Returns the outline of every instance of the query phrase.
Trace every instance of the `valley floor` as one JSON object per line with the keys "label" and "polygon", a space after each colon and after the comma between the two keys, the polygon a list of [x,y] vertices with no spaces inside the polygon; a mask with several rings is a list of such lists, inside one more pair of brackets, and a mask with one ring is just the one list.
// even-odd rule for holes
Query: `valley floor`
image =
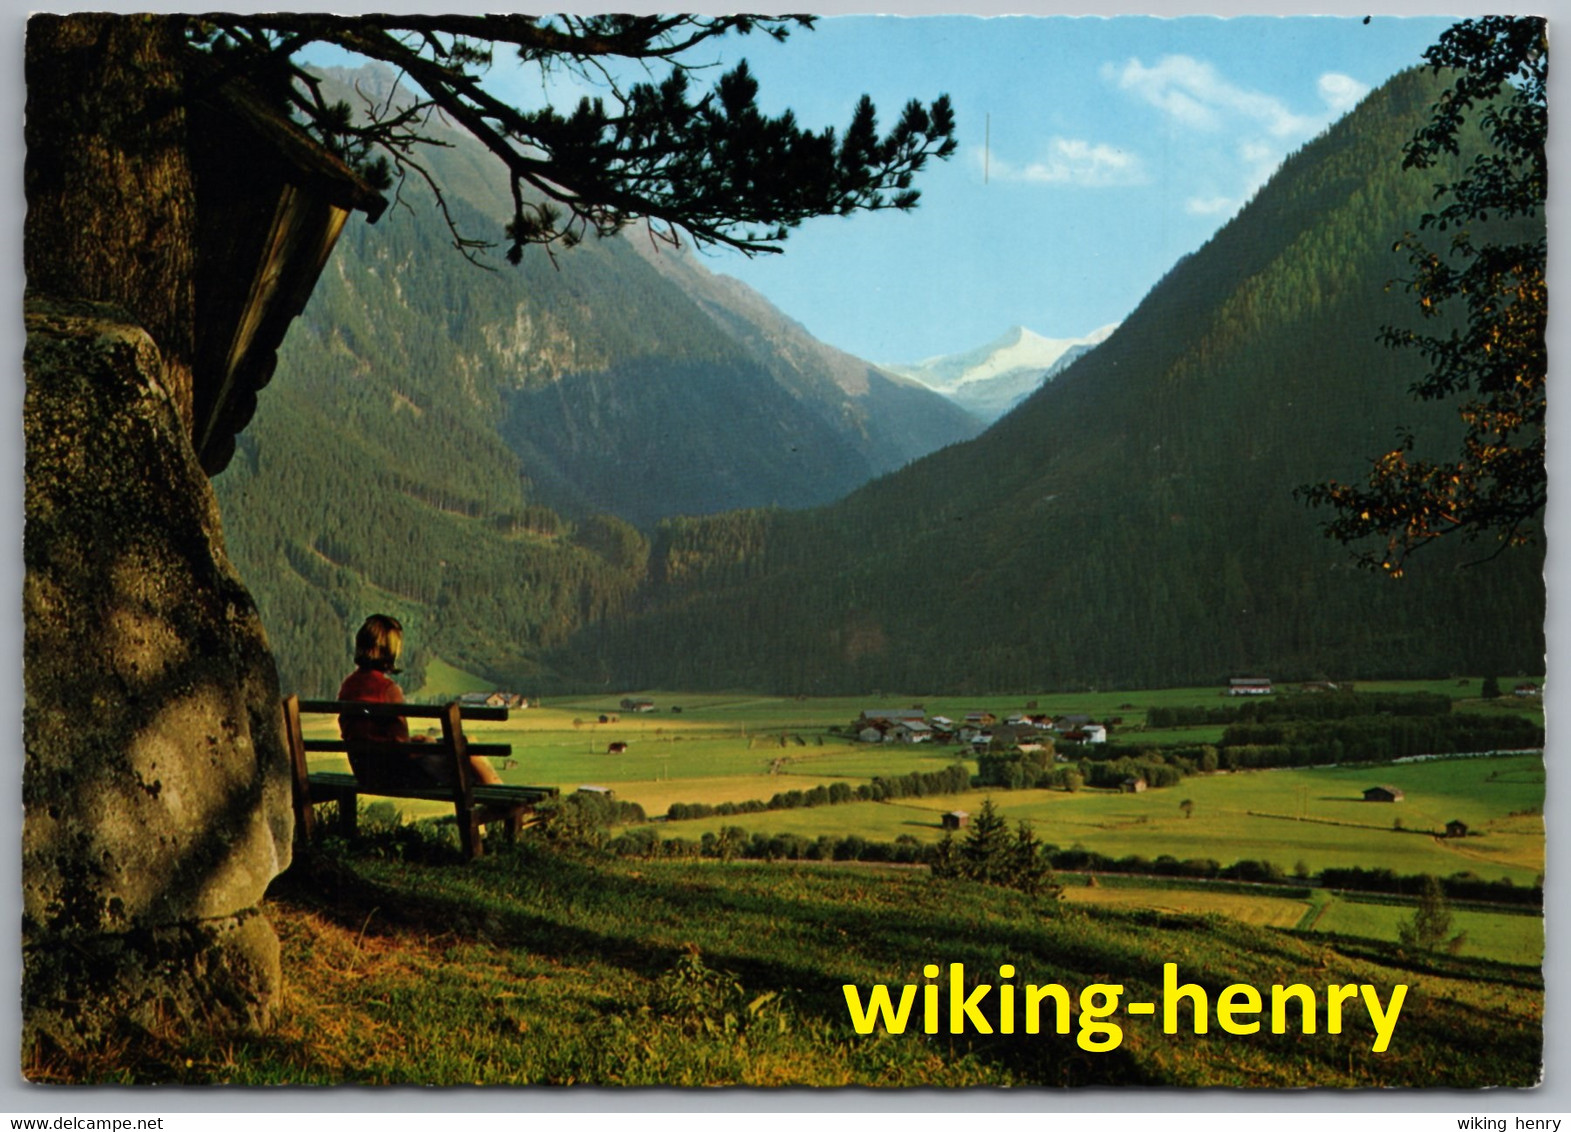
{"label": "valley floor", "polygon": [[[1268,862],[1288,878],[1317,876],[1323,869],[1382,867],[1403,875],[1472,873],[1485,880],[1532,887],[1544,874],[1544,763],[1538,754],[1195,775],[1172,787],[1130,795],[1108,790],[986,790],[666,821],[665,814],[674,803],[739,803],[838,782],[854,786],[882,777],[940,771],[958,761],[976,770],[970,751],[956,746],[858,743],[844,733],[865,707],[922,705],[931,714],[1021,710],[1020,698],[795,698],[654,692],[655,712],[621,709],[616,696],[587,697],[516,712],[510,722],[473,725],[477,738],[512,743],[515,755],[502,772],[507,781],[555,785],[567,793],[592,783],[644,808],[651,837],[696,842],[734,826],[756,835],[937,843],[945,811],[977,811],[988,798],[1012,824],[1028,820],[1045,843],[1122,858]],[[1412,911],[1358,897],[1205,890],[1148,877],[1068,891],[1074,903],[1228,915],[1249,923],[1392,941]],[[1114,736],[1124,743],[1160,745],[1215,742],[1221,725],[1148,728],[1146,714],[1157,707],[1218,705],[1216,688],[1040,696],[1039,710],[1120,719]],[[1456,911],[1464,956],[1538,965],[1545,946],[1539,910],[1481,907]],[[1391,682],[1360,687],[1367,690],[1451,695],[1458,711],[1542,715],[1537,702],[1469,699],[1482,680]],[[1361,791],[1377,782],[1404,790],[1401,804],[1366,803]],[[408,817],[439,817],[448,811],[438,804],[412,803]],[[1438,836],[1452,819],[1467,822],[1470,837]],[[608,754],[611,743],[626,743],[625,753]],[[343,770],[328,757],[316,765]]]}

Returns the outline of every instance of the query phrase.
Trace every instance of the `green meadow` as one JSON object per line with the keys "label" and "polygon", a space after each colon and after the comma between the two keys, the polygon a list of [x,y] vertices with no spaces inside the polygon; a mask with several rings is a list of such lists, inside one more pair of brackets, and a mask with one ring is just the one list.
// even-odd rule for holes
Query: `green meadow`
{"label": "green meadow", "polygon": [[[1532,884],[1543,871],[1543,761],[1530,755],[1351,769],[1269,770],[1195,776],[1174,787],[1135,795],[1108,791],[998,790],[669,822],[663,835],[696,838],[727,825],[742,825],[751,831],[793,833],[806,837],[855,833],[883,839],[908,834],[929,842],[941,838],[940,816],[949,809],[975,812],[988,797],[1010,821],[1029,820],[1042,839],[1063,848],[1082,848],[1112,856],[1211,858],[1225,865],[1244,859],[1267,860],[1290,872],[1301,863],[1315,873],[1325,868],[1384,867],[1403,873],[1449,874],[1469,870],[1489,880],[1508,877],[1516,884]],[[1388,781],[1408,791],[1403,803],[1385,804],[1362,802],[1361,787]],[[1432,836],[1454,817],[1466,821],[1477,836],[1450,839]],[[1188,817],[1178,803],[1192,801]]]}
{"label": "green meadow", "polygon": [[[88,1083],[470,1085],[999,1087],[1004,1086],[1438,1087],[1531,1086],[1542,1060],[1543,981],[1537,967],[1441,954],[1412,958],[1341,936],[1305,936],[1279,930],[1292,910],[1259,916],[1261,905],[1155,908],[1128,901],[1049,900],[995,887],[932,879],[922,870],[783,863],[604,859],[523,842],[466,865],[429,843],[440,827],[373,832],[354,852],[327,845],[276,883],[266,909],[282,938],[286,993],[267,1034],[219,1041],[173,1025],[107,1043],[70,1065],[33,1053],[32,1080]],[[927,963],[963,972],[965,990],[990,985],[978,1011],[990,1033],[968,1022],[954,1033],[943,1003],[936,1037],[916,1021],[858,1036],[842,988],[922,984]],[[1162,1001],[1166,963],[1206,996],[1209,1029],[1196,1035],[1186,1005],[1177,1008],[1178,1030],[1165,1033],[1162,1016],[1115,1011],[1111,1031],[1090,1032],[1085,988],[1114,982],[1123,1003]],[[1313,1000],[1313,1032],[1297,1003],[1278,1034],[1266,1014],[1255,1033],[1224,1032],[1214,1013],[1223,989],[1300,984]],[[1002,1032],[998,984],[1064,986],[1071,1002],[1060,1032],[1051,1007],[1039,1031]],[[1330,985],[1365,984],[1389,1006],[1397,984],[1408,988],[1382,1051],[1371,1018],[1355,1003],[1338,1029],[1327,1018]]]}
{"label": "green meadow", "polygon": [[[603,785],[645,808],[647,821],[612,832],[640,834],[645,856],[615,856],[615,842],[535,827],[517,845],[489,837],[486,857],[463,864],[446,807],[370,800],[353,846],[323,831],[270,890],[267,911],[282,940],[286,993],[267,1034],[223,1042],[172,1027],[120,1037],[69,1062],[33,1051],[30,1079],[78,1083],[965,1087],[969,1086],[1438,1087],[1532,1086],[1542,1069],[1544,923],[1539,909],[1454,900],[1442,945],[1420,952],[1398,942],[1417,912],[1416,898],[1326,889],[1315,881],[1322,869],[1351,866],[1535,884],[1544,869],[1544,761],[1536,754],[1202,774],[1135,795],[1094,789],[981,790],[668,822],[671,804],[742,802],[833,783],[857,784],[974,761],[959,747],[858,744],[844,732],[863,708],[920,705],[931,715],[1026,709],[1023,699],[798,699],[654,692],[655,713],[621,710],[621,694],[560,700],[469,729],[476,738],[512,744],[505,780],[558,786]],[[1120,857],[1269,861],[1286,875],[1281,884],[1063,869],[1057,891],[1037,894],[932,875],[928,867],[848,861],[676,857],[659,844],[740,827],[750,834],[937,844],[945,811],[978,811],[989,797],[1009,822],[1028,821],[1044,843]],[[1000,990],[981,1009],[998,1029],[927,1034],[919,1022],[857,1034],[843,989],[924,984],[926,964],[963,965],[962,994],[1003,979],[1068,988],[1063,1025],[1003,1034]],[[1162,1014],[1115,1013],[1116,1042],[1088,1036],[1096,1007],[1076,995],[1093,984],[1116,984],[1126,1003],[1162,1001],[1166,963],[1215,1003],[1230,985],[1307,987],[1316,1028],[1295,1004],[1279,1034],[1266,1013],[1253,1033],[1166,1031]],[[1035,711],[1119,717],[1114,739],[1143,746],[1212,742],[1217,726],[1143,731],[1150,706],[1220,704],[1215,688],[1038,697]],[[1398,984],[1408,989],[1385,1050],[1361,1006],[1335,1031],[1328,1015],[1332,984],[1366,986],[1388,1004]],[[1367,685],[1364,690],[1444,691],[1466,710],[1537,713],[1537,704],[1470,701],[1478,680]],[[1379,783],[1403,790],[1400,803],[1363,802],[1362,790]],[[472,687],[459,671],[430,666],[450,694]],[[1435,836],[1452,819],[1470,826],[1464,839]]]}
{"label": "green meadow", "polygon": [[[865,708],[921,705],[930,716],[1030,710],[1118,718],[1113,739],[1138,745],[1199,744],[1219,738],[1219,725],[1145,731],[1146,709],[1158,706],[1217,706],[1225,702],[1214,687],[1022,697],[929,698],[920,696],[795,698],[646,691],[657,710],[641,714],[620,708],[621,694],[563,699],[514,713],[509,722],[471,724],[474,738],[511,743],[514,753],[501,770],[506,781],[557,786],[566,794],[583,785],[609,786],[620,800],[640,803],[658,837],[694,841],[732,826],[753,834],[938,842],[946,810],[977,811],[988,797],[1010,822],[1028,821],[1045,843],[1120,857],[1268,861],[1287,874],[1314,875],[1327,868],[1388,868],[1400,874],[1471,874],[1532,886],[1544,872],[1544,764],[1537,754],[1364,765],[1262,770],[1192,776],[1173,787],[1129,795],[1105,790],[989,790],[666,822],[671,804],[766,801],[775,794],[838,782],[857,785],[914,771],[937,771],[959,761],[976,771],[969,750],[951,746],[859,743],[849,738],[850,723]],[[1069,892],[1071,903],[1224,915],[1252,924],[1392,941],[1412,909],[1340,898],[1306,899],[1169,884],[1153,878],[1115,878],[1116,884]],[[1457,912],[1457,930],[1467,932],[1466,954],[1536,965],[1542,952],[1541,918],[1486,911]],[[1421,691],[1451,696],[1458,710],[1542,713],[1535,702],[1473,700],[1481,680],[1371,682],[1364,691]],[[1399,803],[1365,803],[1362,790],[1377,784],[1399,787],[1406,795]],[[436,803],[403,803],[410,817],[440,817],[449,811]],[[462,673],[433,665],[450,694],[466,688]],[[1471,837],[1435,837],[1452,819],[1467,822]],[[317,766],[342,767],[343,761],[324,755]],[[331,733],[332,723],[317,721],[316,733]]]}

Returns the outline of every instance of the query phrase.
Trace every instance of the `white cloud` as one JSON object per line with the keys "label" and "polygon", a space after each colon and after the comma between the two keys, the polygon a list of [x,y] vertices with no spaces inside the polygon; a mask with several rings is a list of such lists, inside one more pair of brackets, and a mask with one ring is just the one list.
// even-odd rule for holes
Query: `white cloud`
{"label": "white cloud", "polygon": [[[1154,106],[1185,126],[1212,132],[1241,122],[1251,124],[1280,139],[1310,134],[1319,124],[1318,119],[1295,114],[1277,97],[1240,87],[1226,80],[1212,64],[1186,56],[1165,56],[1150,68],[1133,57],[1120,67],[1109,63],[1102,68],[1103,78]],[[1345,90],[1332,83],[1332,89],[1342,94]],[[1322,98],[1326,89],[1322,78]]]}
{"label": "white cloud", "polygon": [[[1228,80],[1210,63],[1183,55],[1168,55],[1149,65],[1134,57],[1121,64],[1107,63],[1101,69],[1102,79],[1118,89],[1158,109],[1181,129],[1218,135],[1218,140],[1233,152],[1232,160],[1215,150],[1204,179],[1217,181],[1186,198],[1183,207],[1190,215],[1217,216],[1233,214],[1275,174],[1288,150],[1318,132],[1332,119],[1347,112],[1368,93],[1368,86],[1345,74],[1330,71],[1319,76],[1315,90],[1324,109],[1312,114],[1296,114],[1284,101],[1271,93],[1242,87]],[[1218,186],[1231,188],[1230,181],[1238,188],[1225,194],[1214,192]]]}
{"label": "white cloud", "polygon": [[1192,215],[1219,215],[1233,212],[1241,205],[1241,201],[1235,198],[1221,196],[1205,197],[1191,197],[1185,203],[1185,211]]}
{"label": "white cloud", "polygon": [[1368,86],[1349,76],[1333,72],[1329,72],[1320,76],[1317,83],[1318,91],[1327,108],[1337,115],[1341,115],[1352,109],[1370,91]]}
{"label": "white cloud", "polygon": [[1133,153],[1105,143],[1093,143],[1078,139],[1055,137],[1049,142],[1045,156],[1027,165],[1017,166],[994,155],[988,162],[988,176],[999,180],[1084,187],[1108,187],[1145,183],[1146,174],[1140,159]]}

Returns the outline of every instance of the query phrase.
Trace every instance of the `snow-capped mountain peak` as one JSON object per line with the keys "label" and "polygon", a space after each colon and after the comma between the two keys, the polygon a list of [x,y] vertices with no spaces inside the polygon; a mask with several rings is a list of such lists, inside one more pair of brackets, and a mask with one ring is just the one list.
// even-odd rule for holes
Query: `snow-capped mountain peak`
{"label": "snow-capped mountain peak", "polygon": [[915,364],[884,366],[947,396],[986,421],[996,419],[1083,354],[1109,337],[1117,325],[1108,325],[1079,338],[1049,338],[1022,327],[1014,327],[998,339],[970,351],[931,358]]}

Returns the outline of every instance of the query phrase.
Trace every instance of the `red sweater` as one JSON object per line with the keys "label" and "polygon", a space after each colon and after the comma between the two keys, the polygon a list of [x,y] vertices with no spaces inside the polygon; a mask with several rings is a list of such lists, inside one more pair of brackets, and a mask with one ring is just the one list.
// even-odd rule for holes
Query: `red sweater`
{"label": "red sweater", "polygon": [[[401,688],[382,671],[371,669],[358,669],[343,681],[338,694],[338,700],[380,703],[404,703]],[[341,736],[346,741],[385,742],[407,742],[409,738],[407,725],[403,717],[380,717],[372,718],[341,715],[339,721]]]}

